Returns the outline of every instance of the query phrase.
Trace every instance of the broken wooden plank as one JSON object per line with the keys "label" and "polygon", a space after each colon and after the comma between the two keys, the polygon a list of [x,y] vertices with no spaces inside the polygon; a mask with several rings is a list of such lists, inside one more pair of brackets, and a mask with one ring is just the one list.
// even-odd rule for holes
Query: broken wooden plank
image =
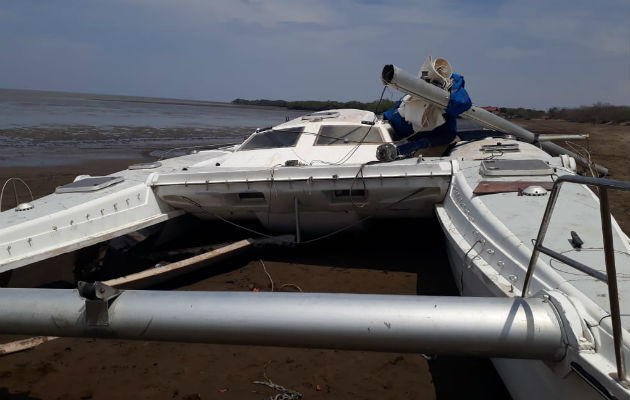
{"label": "broken wooden plank", "polygon": [[3,344],[0,344],[0,355],[5,355],[19,352],[30,349],[39,345],[46,342],[57,339],[59,337],[51,336],[38,336],[25,339],[15,341]]}
{"label": "broken wooden plank", "polygon": [[248,238],[205,253],[173,263],[158,267],[103,282],[108,285],[123,289],[132,287],[137,289],[143,287],[156,284],[186,273],[194,271],[219,260],[226,255],[242,250],[250,246],[254,242]]}
{"label": "broken wooden plank", "polygon": [[[196,256],[160,267],[154,268],[103,282],[104,284],[120,288],[139,288],[162,282],[169,279],[198,269],[217,261],[231,253],[237,252],[250,246],[254,240],[245,239]],[[2,344],[0,344],[0,355],[10,354],[36,347],[44,343],[59,338],[52,336],[39,336]]]}
{"label": "broken wooden plank", "polygon": [[217,244],[184,248],[171,250],[167,250],[158,252],[152,252],[151,255],[152,259],[167,259],[175,257],[191,257],[217,249],[225,246],[232,243],[220,243],[222,244]]}

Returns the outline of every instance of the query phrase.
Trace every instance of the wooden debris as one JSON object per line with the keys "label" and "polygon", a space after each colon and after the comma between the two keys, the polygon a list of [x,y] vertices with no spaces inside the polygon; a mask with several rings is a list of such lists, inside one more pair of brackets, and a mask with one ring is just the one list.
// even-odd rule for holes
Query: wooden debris
{"label": "wooden debris", "polygon": [[23,351],[37,346],[41,344],[58,338],[54,336],[38,336],[25,339],[15,341],[3,344],[0,344],[0,355],[5,355]]}
{"label": "wooden debris", "polygon": [[[172,278],[201,268],[219,260],[227,255],[244,249],[250,246],[253,242],[251,239],[245,239],[196,256],[163,266],[143,271],[103,282],[104,284],[120,288],[139,288],[162,282]],[[2,344],[0,344],[0,356],[14,353],[26,350],[37,346],[44,343],[59,338],[52,336],[38,336]]]}
{"label": "wooden debris", "polygon": [[250,246],[254,241],[246,239],[231,244],[190,258],[173,263],[132,274],[103,282],[108,285],[123,289],[126,288],[139,288],[144,287],[165,281],[172,278],[201,268],[213,262],[219,261],[222,257]]}

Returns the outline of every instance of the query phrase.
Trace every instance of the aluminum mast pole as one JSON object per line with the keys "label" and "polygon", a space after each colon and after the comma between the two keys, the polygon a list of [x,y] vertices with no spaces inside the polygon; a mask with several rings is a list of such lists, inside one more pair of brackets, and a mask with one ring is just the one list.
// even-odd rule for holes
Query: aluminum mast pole
{"label": "aluminum mast pole", "polygon": [[[431,103],[439,107],[444,108],[448,105],[449,97],[448,92],[434,85],[430,84],[403,70],[396,66],[390,64],[385,66],[382,71],[382,80],[385,85],[393,87],[411,96],[419,98]],[[460,116],[476,122],[490,129],[508,133],[518,137],[528,142],[533,143],[538,141],[538,136],[530,131],[524,128],[506,120],[479,107],[474,105]],[[566,154],[572,157],[581,165],[587,167],[590,165],[602,175],[608,175],[608,169],[598,164],[590,164],[587,159],[554,143],[544,141],[540,143],[541,148],[550,153],[558,155],[561,154]]]}
{"label": "aluminum mast pole", "polygon": [[249,292],[123,291],[111,300],[87,300],[80,296],[77,290],[0,288],[0,329],[1,333],[172,341],[345,349],[362,350],[558,360],[565,356],[565,347],[561,325],[550,303],[538,298],[475,298],[423,296]]}

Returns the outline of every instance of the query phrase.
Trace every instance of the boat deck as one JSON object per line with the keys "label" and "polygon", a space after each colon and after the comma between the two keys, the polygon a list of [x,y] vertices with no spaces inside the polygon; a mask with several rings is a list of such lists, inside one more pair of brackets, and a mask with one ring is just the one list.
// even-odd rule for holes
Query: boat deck
{"label": "boat deck", "polygon": [[[573,174],[547,155],[547,159],[553,171],[551,175],[539,175],[543,172],[522,171],[519,175],[483,175],[480,171],[488,153],[476,152],[454,152],[453,156],[464,160],[459,162],[460,174],[455,174],[451,196],[463,215],[467,216],[476,228],[467,239],[471,246],[479,240],[473,251],[483,254],[483,258],[501,277],[518,291],[521,287],[550,193],[542,195],[523,195],[522,188],[536,184],[549,189],[558,175]],[[553,212],[544,243],[546,247],[606,274],[599,203],[597,196],[586,185],[564,184]],[[602,310],[594,314],[591,322],[595,323],[610,312],[607,284],[546,255],[541,253],[533,282],[529,290],[532,294],[541,289],[558,289],[572,294],[581,293],[587,297]],[[624,330],[630,329],[630,242],[613,218],[613,239],[621,310]],[[511,160],[529,160],[537,150],[520,142],[521,147],[527,146],[522,152],[508,155]],[[571,232],[575,232],[583,242],[581,248],[573,247]],[[480,184],[487,193],[473,194],[476,189],[481,189]],[[496,144],[496,139],[487,139],[483,142]]]}
{"label": "boat deck", "polygon": [[[165,160],[154,168],[127,169],[108,176],[121,178],[111,181],[111,185],[92,190],[77,179],[73,184],[58,188],[58,192],[30,202],[33,207],[25,211],[7,210],[0,214],[0,273],[93,244],[152,225],[182,214],[157,198],[150,186],[150,179],[152,174],[179,171],[208,157],[208,151]],[[85,180],[89,176],[82,176],[83,182],[91,184],[94,180]]]}

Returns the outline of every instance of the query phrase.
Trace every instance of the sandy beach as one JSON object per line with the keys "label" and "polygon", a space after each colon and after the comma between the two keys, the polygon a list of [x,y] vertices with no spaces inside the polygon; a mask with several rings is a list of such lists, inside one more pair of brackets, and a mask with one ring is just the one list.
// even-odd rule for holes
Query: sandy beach
{"label": "sandy beach", "polygon": [[[395,399],[510,398],[488,359],[441,357],[429,360],[421,355],[325,350],[85,339],[58,339],[28,351],[0,357],[0,399],[100,399],[123,398],[147,399],[265,399],[277,393],[252,381],[264,379],[264,372],[275,383],[304,394],[304,399],[344,398],[377,399],[390,398]],[[406,222],[398,225],[375,224],[367,231],[339,236],[299,248],[257,250],[169,283],[159,288],[174,290],[271,290],[271,282],[261,266],[263,262],[276,285],[290,283],[310,292],[379,293],[397,294],[457,295],[446,259],[443,238],[436,220]],[[532,131],[544,133],[591,133],[590,152],[593,160],[609,167],[612,179],[629,181],[630,137],[627,126],[577,124],[559,121],[533,121],[516,121]],[[3,167],[0,171],[0,182],[11,176],[19,176],[29,183],[36,198],[49,193],[57,186],[71,181],[78,174],[105,175],[147,158],[100,159],[57,167]],[[628,195],[611,195],[613,213],[624,230],[628,233],[630,213]],[[71,257],[57,260],[55,267],[61,280],[71,281]],[[225,226],[219,226],[231,235],[239,235]],[[26,286],[29,278],[25,276],[20,278]],[[14,338],[0,337],[0,343]]]}

